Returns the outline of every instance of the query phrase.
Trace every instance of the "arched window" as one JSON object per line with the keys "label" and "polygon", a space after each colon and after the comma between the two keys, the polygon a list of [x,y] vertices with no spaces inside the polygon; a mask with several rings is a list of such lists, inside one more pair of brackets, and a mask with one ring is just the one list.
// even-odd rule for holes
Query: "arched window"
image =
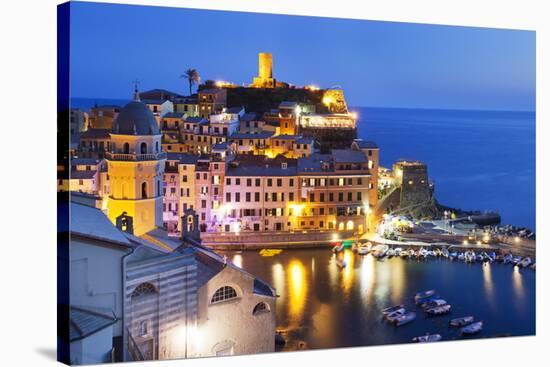
{"label": "arched window", "polygon": [[147,197],[147,183],[145,182],[143,182],[141,186],[141,197],[144,199],[148,198]]}
{"label": "arched window", "polygon": [[353,221],[349,220],[346,225],[346,229],[349,230],[353,230],[354,226],[354,225]]}
{"label": "arched window", "polygon": [[147,144],[144,142],[142,142],[140,146],[141,155],[142,154],[147,154]]}
{"label": "arched window", "polygon": [[214,294],[211,300],[212,304],[221,302],[235,298],[237,298],[237,294],[234,288],[233,288],[229,286],[224,286],[220,288],[214,293]]}
{"label": "arched window", "polygon": [[264,302],[259,302],[254,308],[252,314],[254,315],[258,315],[264,313],[269,313],[270,311],[270,309],[268,305]]}
{"label": "arched window", "polygon": [[157,291],[155,287],[150,283],[141,283],[140,285],[136,287],[136,289],[132,292],[131,297],[133,298],[142,295],[153,293],[157,293]]}
{"label": "arched window", "polygon": [[130,150],[129,146],[130,147],[128,142],[125,142],[123,146],[123,153],[125,154],[129,154],[129,148]]}

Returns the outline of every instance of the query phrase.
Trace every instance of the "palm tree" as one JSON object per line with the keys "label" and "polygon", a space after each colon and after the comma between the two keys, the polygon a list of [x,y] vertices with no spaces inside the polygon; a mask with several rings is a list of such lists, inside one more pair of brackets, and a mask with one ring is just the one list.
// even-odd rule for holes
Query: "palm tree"
{"label": "palm tree", "polygon": [[200,76],[197,70],[195,69],[190,68],[185,71],[180,77],[183,78],[187,79],[189,84],[189,95],[193,94],[192,93],[192,88],[193,84],[198,84],[200,81]]}

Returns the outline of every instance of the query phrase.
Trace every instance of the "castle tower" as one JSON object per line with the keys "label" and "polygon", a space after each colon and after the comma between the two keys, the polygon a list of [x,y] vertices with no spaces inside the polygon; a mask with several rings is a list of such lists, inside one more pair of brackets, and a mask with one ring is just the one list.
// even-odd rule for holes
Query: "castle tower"
{"label": "castle tower", "polygon": [[133,228],[133,233],[138,236],[163,225],[162,210],[162,184],[166,154],[161,151],[161,134],[156,121],[151,111],[139,98],[139,94],[136,89],[133,100],[121,110],[112,127],[110,152],[106,154],[110,184],[110,193],[107,201],[108,217],[113,223],[124,213],[132,218]]}
{"label": "castle tower", "polygon": [[268,79],[272,79],[273,78],[272,69],[272,54],[270,53],[259,53],[258,58],[258,74],[259,78],[266,80]]}
{"label": "castle tower", "polygon": [[272,69],[273,65],[272,53],[258,53],[258,76],[253,79],[252,87],[263,88],[274,88],[276,85],[276,81],[273,77],[273,73]]}

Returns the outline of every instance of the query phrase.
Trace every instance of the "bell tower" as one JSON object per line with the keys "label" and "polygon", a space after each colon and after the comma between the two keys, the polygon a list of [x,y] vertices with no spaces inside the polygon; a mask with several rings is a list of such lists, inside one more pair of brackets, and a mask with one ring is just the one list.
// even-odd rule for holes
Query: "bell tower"
{"label": "bell tower", "polygon": [[163,225],[162,210],[162,185],[166,153],[161,151],[161,134],[155,118],[147,106],[140,101],[138,92],[136,87],[133,101],[129,102],[120,112],[112,127],[110,152],[106,154],[110,184],[110,192],[107,201],[108,217],[114,224],[122,214],[131,218],[133,226],[133,233],[138,236]]}

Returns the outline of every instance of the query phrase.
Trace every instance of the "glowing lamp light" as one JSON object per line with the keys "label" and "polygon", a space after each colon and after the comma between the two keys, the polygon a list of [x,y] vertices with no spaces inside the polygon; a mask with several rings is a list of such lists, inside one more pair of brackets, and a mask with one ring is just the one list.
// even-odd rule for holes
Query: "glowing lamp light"
{"label": "glowing lamp light", "polygon": [[322,100],[322,102],[325,106],[329,106],[335,102],[334,98],[330,96],[324,96]]}
{"label": "glowing lamp light", "polygon": [[333,241],[338,241],[339,239],[339,235],[337,233],[333,233],[332,238]]}

